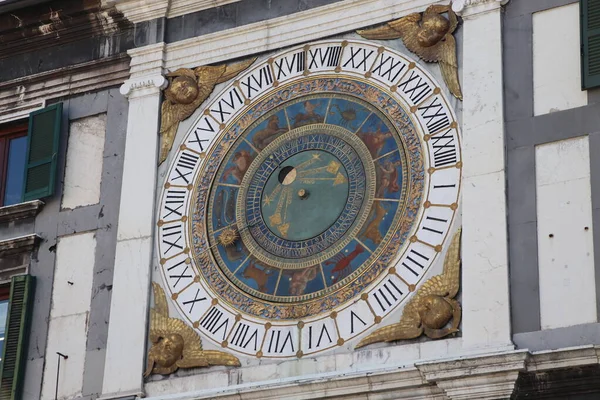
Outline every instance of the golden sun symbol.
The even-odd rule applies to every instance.
[[[238,238],[238,234],[237,229],[233,228],[225,228],[222,232],[218,238],[219,243],[224,246],[227,247],[233,245]]]

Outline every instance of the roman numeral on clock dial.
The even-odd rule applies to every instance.
[[[249,99],[251,99],[263,92],[266,88],[271,86],[273,82],[273,78],[270,65],[264,65],[250,74],[241,79],[240,80],[240,87],[244,96]]]
[[[234,318],[229,312],[218,305],[212,305],[199,321],[199,326],[204,329],[202,330],[214,340],[218,342],[222,342],[227,338],[228,330],[233,324]]]
[[[253,354],[257,352],[261,343],[264,330],[262,327],[255,324],[249,324],[243,321],[241,321],[236,323],[229,337],[229,347],[240,348]]]
[[[298,349],[297,327],[287,327],[273,326],[267,331],[265,340],[262,349],[263,355],[279,356],[294,355]]]
[[[160,240],[162,245],[161,247],[162,253],[166,256],[171,256],[180,252],[184,249],[185,245],[185,240],[183,234],[183,227],[180,221],[179,222],[167,223],[162,224],[159,228]]]
[[[335,322],[332,318],[326,317],[317,321],[304,325],[302,329],[302,349],[304,353],[308,353],[325,348],[327,348],[336,343],[338,336]]]
[[[393,276],[388,276],[376,289],[371,292],[373,300],[370,302],[379,315],[387,313],[392,308],[396,306],[407,292],[401,283],[399,279]]]
[[[275,60],[273,64],[275,78],[278,82],[286,79],[290,77],[302,74],[305,68],[305,52],[302,50],[285,56]]]
[[[382,79],[386,81],[389,85],[393,85],[401,76],[401,74],[405,72],[407,68],[407,62],[398,57],[390,54],[384,53],[376,60],[375,65],[372,71],[373,75]]]
[[[217,103],[213,105],[210,111],[212,115],[215,119],[221,123],[224,123],[230,119],[231,115],[235,113],[237,110],[243,106],[244,102],[243,98],[237,87],[233,87],[217,101]]]
[[[338,66],[342,52],[342,47],[343,46],[339,45],[332,46],[311,48],[308,51],[308,69],[313,70],[325,67],[334,68]]]
[[[376,48],[368,48],[349,45],[347,49],[344,53],[344,58],[342,62],[342,69],[352,69],[363,73],[368,72],[377,54]]]

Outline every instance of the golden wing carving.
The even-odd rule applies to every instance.
[[[227,65],[225,70],[219,78],[217,83],[222,83],[227,81],[235,77],[241,72],[245,70],[249,67],[255,62],[257,58],[256,57],[251,59],[230,65]]]
[[[168,308],[165,294],[163,290],[157,283],[153,282],[155,305],[150,311],[150,328],[149,337],[152,344],[148,352],[147,366],[144,376],[148,377],[151,373],[162,374],[169,374],[174,372],[179,368],[207,367],[213,365],[240,366],[240,362],[236,357],[221,351],[203,350],[201,339],[193,329],[181,320],[168,317]]]
[[[462,230],[460,227],[453,237],[445,257],[442,276],[444,279],[443,289],[448,292],[447,297],[454,298],[458,293],[460,286],[460,277],[461,259],[460,255],[461,245],[461,238]]]
[[[424,13],[414,13],[388,23],[380,27],[356,31],[363,37],[369,39],[384,40],[401,38],[408,50],[416,54],[425,61],[439,63],[443,78],[451,93],[462,101],[462,93],[458,76],[458,66],[456,52],[456,42],[452,35],[458,25],[458,18],[450,6],[432,5],[426,9]],[[447,19],[440,15],[447,12],[449,18]]]
[[[250,66],[257,58],[253,58],[233,65],[203,66],[192,69],[181,68],[166,75],[169,79],[169,86],[164,90],[165,99],[161,106],[161,122],[160,133],[161,141],[160,146],[159,165],[166,159],[171,148],[180,122],[190,117],[201,104],[210,96],[216,85],[232,78]]]
[[[168,317],[168,306],[165,294],[161,287],[155,282],[152,282],[154,295],[154,306],[153,311],[163,316]]]
[[[457,331],[461,311],[459,303],[453,299],[459,290],[460,282],[460,248],[461,228],[455,234],[449,246],[444,262],[443,273],[432,277],[423,284],[409,301],[405,307],[398,323],[377,329],[359,342],[356,349],[373,343],[385,341],[385,342],[418,338],[424,331],[430,338],[440,338]],[[453,318],[452,328],[441,329]],[[427,323],[433,317],[440,326]]]

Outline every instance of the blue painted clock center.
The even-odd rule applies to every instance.
[[[268,179],[263,191],[261,211],[267,226],[276,236],[293,241],[305,240],[317,236],[327,230],[338,219],[346,204],[349,190],[348,175],[340,160],[331,154],[324,151],[313,150],[301,152],[285,160],[276,171]]]

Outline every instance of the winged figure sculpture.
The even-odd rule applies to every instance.
[[[190,117],[193,113],[210,95],[217,84],[228,81],[250,66],[257,58],[230,65],[208,66],[202,66],[194,69],[180,68],[166,75],[169,81],[169,85],[164,92],[165,98],[161,107],[161,124],[160,131],[161,143],[159,159],[159,165],[166,159],[171,148],[180,122]]]
[[[383,327],[378,329],[360,341],[356,348],[362,347],[374,343],[417,338],[423,334],[433,339],[438,339],[457,332],[461,317],[461,308],[459,302],[454,299],[459,290],[460,282],[460,239],[461,231],[460,228],[453,238],[446,255],[442,274],[434,276],[424,283],[406,305],[398,323]],[[451,326],[446,327],[451,320]]]
[[[155,305],[151,310],[150,319],[150,330],[149,337],[152,344],[147,356],[147,366],[144,376],[148,376],[152,373],[165,375],[170,374],[181,368],[207,367],[213,365],[240,366],[239,359],[223,351],[204,350],[199,336],[191,327],[181,320],[169,317],[166,297],[164,291],[157,283],[153,282],[154,299]]]
[[[458,66],[456,52],[456,42],[452,34],[458,26],[458,19],[450,5],[431,5],[422,13],[413,13],[399,19],[389,22],[382,26],[375,28],[356,31],[358,34],[367,39],[377,39],[381,40],[401,38],[407,49],[416,54],[422,59],[428,62],[438,62],[443,78],[451,93],[457,98],[462,100],[462,93],[458,76]],[[443,17],[443,13],[447,13],[448,18]]]

